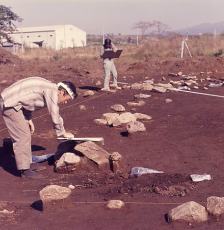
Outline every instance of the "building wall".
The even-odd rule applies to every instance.
[[[15,42],[23,44],[26,47],[34,48],[35,47],[39,47],[40,44],[42,44],[42,47],[55,49],[58,50],[63,48],[76,47],[81,47],[86,46],[86,32],[81,30],[78,28],[72,25],[63,25],[61,26],[38,27],[32,27],[22,28],[18,29],[18,31],[11,34],[11,36]]]
[[[86,32],[81,30],[78,28],[71,25],[64,25],[56,30],[56,49],[66,48],[81,47],[86,46]]]

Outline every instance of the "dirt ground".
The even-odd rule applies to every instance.
[[[213,195],[222,197],[224,188],[224,177],[223,173],[224,157],[224,119],[223,115],[224,107],[224,100],[221,98],[177,92],[160,93],[128,89],[123,89],[113,93],[106,93],[99,90],[101,86],[96,86],[97,81],[103,81],[103,73],[101,60],[95,59],[54,60],[44,61],[39,60],[25,61],[20,60],[7,54],[2,54],[0,64],[0,90],[19,79],[30,76],[41,76],[56,82],[62,80],[71,80],[78,86],[79,97],[71,103],[61,107],[61,114],[64,119],[65,127],[79,137],[104,137],[105,143],[103,147],[110,153],[119,152],[122,156],[128,174],[133,166],[141,166],[164,171],[164,174],[145,175],[137,178],[124,177],[114,174],[110,171],[102,171],[92,164],[88,167],[78,168],[72,173],[66,174],[54,172],[54,168],[51,162],[42,163],[48,167],[43,173],[47,179],[35,181],[21,179],[16,170],[13,155],[7,140],[9,136],[4,124],[2,117],[0,117],[0,133],[2,141],[0,147],[0,174],[1,178],[0,187],[0,207],[14,212],[10,214],[0,213],[0,229],[90,229],[94,230],[105,229],[111,230],[128,229],[132,230],[165,229],[224,229],[223,219],[215,220],[210,218],[209,222],[198,225],[189,225],[182,223],[167,223],[165,215],[169,210],[184,202],[195,201],[206,206],[206,198]],[[156,59],[138,62],[127,60],[121,57],[116,63],[119,74],[119,81],[129,83],[142,82],[153,78],[157,82],[166,83],[180,78],[170,75],[179,71],[188,76],[195,76],[199,79],[212,78],[216,83],[224,80],[224,59],[208,57],[181,60],[177,59],[162,60]],[[146,127],[146,131],[127,136],[122,134],[125,129],[94,124],[94,118],[100,118],[103,113],[112,112],[110,106],[118,103],[124,105],[127,111],[133,111],[133,107],[128,106],[127,102],[134,100],[134,95],[141,93],[151,94],[150,98],[144,100],[146,105],[134,108],[136,112],[144,113],[153,117],[152,121],[144,123]],[[56,140],[49,115],[46,109],[42,109],[33,114],[36,131],[32,139],[34,155],[38,155],[55,152],[60,142]],[[76,186],[67,202],[57,204],[50,210],[38,210],[34,204],[39,198],[39,190],[50,184],[66,186],[71,184]],[[224,95],[224,87],[207,87],[209,82],[205,80],[200,83],[199,88],[193,91],[211,94]],[[126,204],[122,210],[110,210],[105,206],[109,199],[122,199]],[[189,174],[201,174],[206,173],[211,174],[213,180],[195,183],[191,181]],[[83,92],[88,89],[95,90],[95,95],[86,98],[82,96]],[[86,105],[87,111],[81,111],[78,105]],[[164,101],[168,98],[172,99],[171,104]]]

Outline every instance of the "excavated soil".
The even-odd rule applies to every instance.
[[[90,161],[76,169],[73,173],[55,172],[51,161],[43,163],[47,168],[43,173],[47,179],[39,180],[25,180],[20,178],[17,173],[7,130],[1,116],[0,121],[1,144],[0,149],[0,173],[1,177],[0,202],[0,219],[1,229],[96,229],[117,229],[142,229],[189,229],[193,227],[200,229],[224,229],[224,223],[221,217],[219,220],[210,219],[208,223],[197,225],[189,225],[182,223],[167,223],[165,216],[168,211],[180,204],[192,200],[205,206],[208,195],[223,196],[224,134],[224,98],[170,91],[165,93],[160,93],[128,89],[123,89],[113,93],[106,93],[99,90],[101,86],[96,86],[97,81],[102,81],[103,72],[101,60],[95,59],[81,59],[41,61],[41,60],[23,61],[6,54],[7,58],[1,58],[4,54],[0,49],[0,91],[18,79],[30,76],[40,76],[56,82],[62,80],[71,80],[78,86],[79,97],[71,103],[61,107],[61,114],[64,119],[65,127],[79,137],[104,137],[104,147],[109,153],[118,152],[123,156],[123,173],[115,174],[108,169],[100,169]],[[128,83],[141,82],[152,79],[157,83],[165,83],[178,80],[182,77],[174,75],[181,71],[184,75],[197,77],[200,88],[191,90],[208,94],[224,95],[224,87],[208,87],[211,82],[220,83],[224,78],[224,59],[220,58],[206,57],[180,60],[175,58],[169,60],[155,59],[144,61],[132,61],[121,57],[116,63],[119,74],[119,81]],[[101,117],[103,113],[111,112],[110,106],[118,103],[124,105],[127,111],[143,113],[152,116],[152,121],[144,123],[147,131],[124,136],[124,127],[112,127],[94,124],[94,119]],[[33,113],[36,131],[32,139],[33,154],[38,155],[56,152],[60,142],[56,140],[49,115],[46,108]],[[75,188],[68,202],[56,204],[52,209],[40,210],[33,204],[39,200],[39,191],[50,183],[65,186],[72,184]],[[164,171],[164,174],[153,174],[134,177],[129,176],[131,167],[139,166]],[[145,105],[133,108],[126,103],[134,100],[134,95],[141,93],[151,94],[150,98],[144,99]],[[127,203],[122,210],[110,210],[106,208],[106,202],[111,199],[120,199]],[[211,174],[212,180],[195,183],[191,181],[190,174],[204,174]],[[83,97],[83,92],[88,89],[94,90],[95,95],[88,97]],[[87,110],[80,110],[79,105],[84,105]],[[171,103],[165,103],[166,98],[172,99]],[[2,212],[5,208],[9,213]]]

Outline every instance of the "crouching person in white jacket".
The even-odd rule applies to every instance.
[[[72,82],[68,81],[63,81],[56,84],[43,78],[37,77],[30,77],[18,81],[2,91],[0,95],[0,109],[12,140],[13,142],[13,148],[17,167],[22,177],[34,179],[40,179],[44,177],[36,171],[32,165],[31,135],[36,130],[32,121],[32,112],[41,107],[47,107],[50,114],[57,137],[62,137],[69,138],[74,137],[72,133],[66,132],[64,127],[63,120],[59,113],[59,104],[64,104],[77,97],[76,88]]]

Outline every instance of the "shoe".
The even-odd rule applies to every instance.
[[[27,170],[21,170],[21,177],[27,179],[43,179],[46,178],[42,175],[33,170],[29,169],[25,169]]]
[[[115,89],[119,90],[123,89],[121,87],[117,86],[115,86]]]
[[[122,88],[120,87],[116,84],[111,84],[110,86],[115,89],[121,90],[120,89]]]
[[[102,88],[101,91],[110,92],[111,91],[110,88]]]
[[[41,171],[46,170],[46,166],[41,165],[37,163],[33,163],[30,165],[30,169],[37,172]]]

